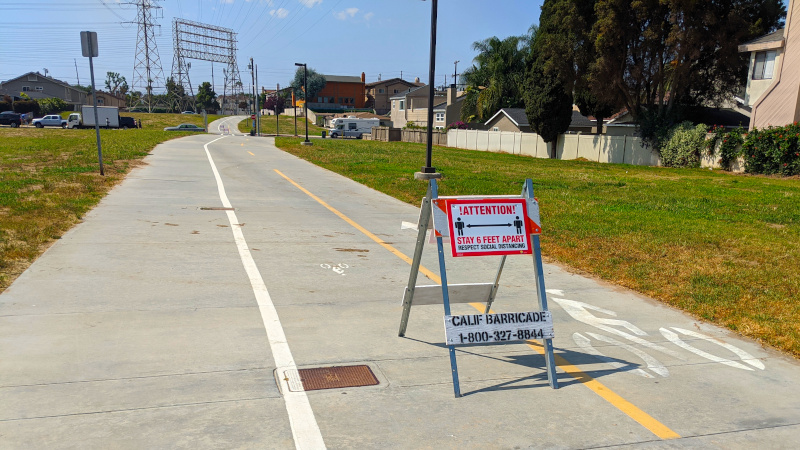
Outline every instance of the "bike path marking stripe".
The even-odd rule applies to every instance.
[[[663,439],[673,439],[680,438],[681,436],[611,390],[601,383],[572,364],[560,355],[555,353],[556,364],[567,373],[582,383],[591,390],[660,438]],[[545,353],[542,345],[535,341],[525,341],[525,344],[535,351],[542,355]],[[485,309],[485,304],[477,303],[468,303],[482,314]],[[490,310],[491,315],[496,312]]]
[[[555,357],[557,366],[595,393],[661,439],[670,439],[681,438],[679,435],[595,379],[578,368],[557,353]],[[364,228],[276,169],[273,170],[300,190],[374,241],[405,261],[410,265],[412,263],[412,259]],[[420,271],[430,279],[438,284],[441,284],[441,278],[420,264]],[[526,341],[527,346],[543,355],[545,350],[539,344],[532,341]],[[485,310],[485,305],[477,303],[469,303],[480,312]]]
[[[241,226],[233,210],[225,210],[227,215],[234,238],[242,263],[247,274],[260,311],[276,367],[285,368],[289,370],[297,370],[289,345],[276,310],[262,277],[254,260],[241,230]],[[325,445],[319,428],[305,391],[291,391],[287,389],[282,391],[296,448],[301,449],[324,449]],[[221,201],[224,208],[233,208],[226,194],[223,183],[208,148],[209,145],[226,137],[220,137],[205,144],[204,148],[216,181]]]

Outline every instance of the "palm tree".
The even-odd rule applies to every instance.
[[[474,58],[474,64],[463,73],[462,77],[467,86],[467,96],[462,112],[462,121],[469,122],[476,119],[485,120],[502,108],[519,107],[524,107],[521,93],[526,69],[526,61],[530,53],[530,46],[537,29],[533,25],[526,36],[511,36],[502,40],[497,37],[493,37],[473,43],[472,48],[480,53]]]

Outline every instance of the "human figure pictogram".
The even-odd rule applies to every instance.
[[[457,230],[457,235],[459,236],[463,236],[464,234],[463,230],[465,226],[465,222],[462,222],[460,217],[458,217],[456,223],[455,221],[454,225]]]
[[[513,223],[516,228],[517,235],[518,234],[522,234],[522,230],[523,222],[519,217],[520,216],[516,216],[516,218],[513,222]]]

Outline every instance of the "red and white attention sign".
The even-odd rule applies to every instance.
[[[489,199],[447,199],[446,205],[452,253],[454,257],[471,256],[525,254],[532,254],[530,236],[532,223],[528,217],[525,199]]]

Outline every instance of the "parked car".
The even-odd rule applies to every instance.
[[[0,125],[8,125],[14,128],[18,127],[22,124],[21,115],[11,112],[2,112],[0,115]]]
[[[186,111],[182,112],[182,114],[195,114],[195,112],[193,111]]]
[[[205,128],[197,126],[193,124],[184,123],[174,127],[165,127],[163,131],[187,131],[206,132]]]
[[[36,119],[33,120],[33,125],[38,128],[42,128],[46,126],[55,126],[59,127],[66,128],[67,124],[67,120],[62,119],[60,115],[47,115],[42,118]]]
[[[120,128],[126,129],[131,128],[137,128],[136,120],[134,118],[130,117],[126,117],[120,116],[119,119],[119,124]]]

